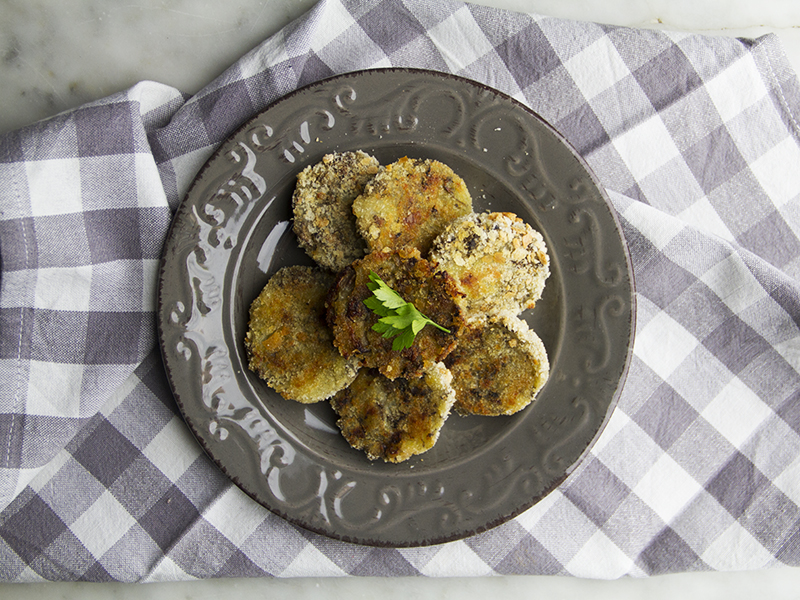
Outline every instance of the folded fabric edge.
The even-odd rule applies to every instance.
[[[800,140],[800,77],[790,63],[780,38],[775,34],[771,33],[752,40],[743,40],[744,43],[753,42],[753,55],[759,67],[768,78],[773,81],[775,96],[780,105],[786,113],[788,124],[795,138]]]

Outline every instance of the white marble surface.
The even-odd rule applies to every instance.
[[[314,5],[316,0],[137,0],[111,2],[107,0],[0,0],[0,132],[8,131],[125,88],[143,79],[157,80],[188,93],[196,92],[245,52]],[[131,585],[117,584],[0,584],[0,599],[29,600],[60,597],[66,600],[151,599],[269,598],[274,599],[338,598],[429,599],[504,597],[555,600],[570,598],[671,600],[684,597],[733,600],[758,597],[781,599],[800,599],[800,567],[755,572],[681,574],[638,580],[597,581],[542,577],[502,577],[475,579],[414,579],[410,580],[364,579],[225,580],[162,584]],[[754,37],[770,32],[778,34],[793,66],[800,72],[800,2],[794,0],[474,0],[480,4],[555,16],[631,26],[679,29],[709,34]]]
[[[190,94],[196,92],[245,52],[314,5],[317,0],[131,0],[127,2],[102,0],[0,0],[0,125],[1,133],[129,87],[144,78],[166,83]],[[681,29],[717,35],[758,36],[771,31],[779,35],[795,68],[800,70],[800,2],[793,0],[476,0],[476,3],[522,11],[631,26]]]

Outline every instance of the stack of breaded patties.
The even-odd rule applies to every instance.
[[[540,298],[550,267],[543,236],[511,213],[474,213],[466,183],[446,165],[435,160],[404,158],[383,167],[363,151],[326,155],[321,162],[300,172],[293,198],[294,230],[301,246],[321,267],[314,270],[315,294],[306,286],[287,284],[303,278],[292,266],[276,273],[252,306],[250,327],[245,341],[251,368],[286,398],[307,402],[328,400],[338,416],[338,425],[348,443],[371,458],[398,463],[432,448],[453,406],[462,415],[510,415],[530,404],[548,379],[549,363],[543,343],[519,316]],[[380,317],[364,303],[373,294],[368,285],[372,273],[438,326],[415,330],[412,345],[399,349],[373,328]],[[309,369],[327,371],[326,377],[311,377],[295,363],[311,353],[320,357]],[[275,288],[291,291],[288,303],[276,298]],[[301,315],[316,315],[297,318],[287,317],[287,304]],[[325,335],[310,333],[317,325],[327,330]]]

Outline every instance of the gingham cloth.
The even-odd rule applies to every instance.
[[[151,81],[0,138],[0,240],[3,258],[0,297],[0,574],[5,581],[76,580],[159,581],[230,576],[421,575],[555,574],[607,578],[699,570],[738,570],[800,564],[800,152],[797,117],[800,87],[775,37],[741,40],[604,26],[515,13],[443,0],[323,0],[313,10],[253,50],[193,98]],[[179,415],[165,378],[154,332],[156,266],[172,214],[204,160],[242,123],[286,92],[332,74],[385,65],[420,67],[464,75],[509,93],[548,119],[583,154],[609,193],[631,249],[638,305],[637,332],[629,377],[612,420],[581,468],[545,500],[497,529],[460,541],[424,548],[379,549],[337,542],[294,527],[247,498],[205,456]]]

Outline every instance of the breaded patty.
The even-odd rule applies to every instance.
[[[455,393],[450,385],[452,375],[440,362],[427,367],[422,377],[411,380],[400,378],[390,380],[373,369],[363,369],[352,385],[336,394],[331,400],[331,405],[339,418],[337,423],[344,437],[353,448],[363,450],[371,460],[382,459],[387,462],[398,463],[430,449],[434,444],[455,400]]]
[[[447,273],[435,271],[433,263],[421,258],[418,250],[407,247],[399,251],[373,252],[342,270],[331,289],[327,302],[328,323],[333,330],[334,344],[345,357],[356,359],[364,366],[379,369],[382,374],[392,379],[398,377],[413,378],[421,376],[424,363],[442,360],[454,347],[462,321],[455,298],[458,294],[455,283]],[[446,333],[432,326],[426,326],[417,334],[412,347],[398,351],[392,350],[392,341],[372,329],[379,317],[364,304],[364,300],[373,295],[367,286],[370,272],[374,272],[407,302],[411,302],[419,311],[451,333]]]
[[[335,277],[318,267],[290,266],[282,269],[272,276],[260,294],[251,304],[249,326],[245,339],[249,367],[285,398],[304,403],[317,402],[328,398],[353,381],[357,373],[357,361],[345,359],[332,344],[333,336],[326,323],[325,298]]]
[[[434,238],[455,218],[472,212],[472,201],[464,181],[447,166],[435,160],[402,158],[396,162],[381,168],[372,180],[365,186],[363,194],[354,200],[352,210],[356,217],[358,229],[371,251],[400,248],[410,244],[420,250],[423,255],[427,253]]]
[[[515,316],[534,305],[541,296],[546,280],[550,273],[547,249],[542,235],[512,213],[474,213],[456,220],[435,240],[429,257],[436,262],[459,283],[464,294],[460,304],[468,322],[479,322],[501,316]]]
[[[366,245],[363,239],[357,232],[352,207],[354,199],[362,193],[365,184],[378,172],[379,164],[375,158],[359,150],[354,152],[334,153],[325,155],[319,163],[306,168],[298,174],[296,187],[293,196],[294,230],[300,245],[318,264],[333,271],[338,271],[365,254]]]
[[[532,402],[549,377],[549,362],[545,347],[540,339],[521,319],[515,317],[463,330],[455,350],[444,361],[453,376],[453,386],[456,392],[456,411],[462,415],[472,414],[489,416],[508,415],[518,412]]]

